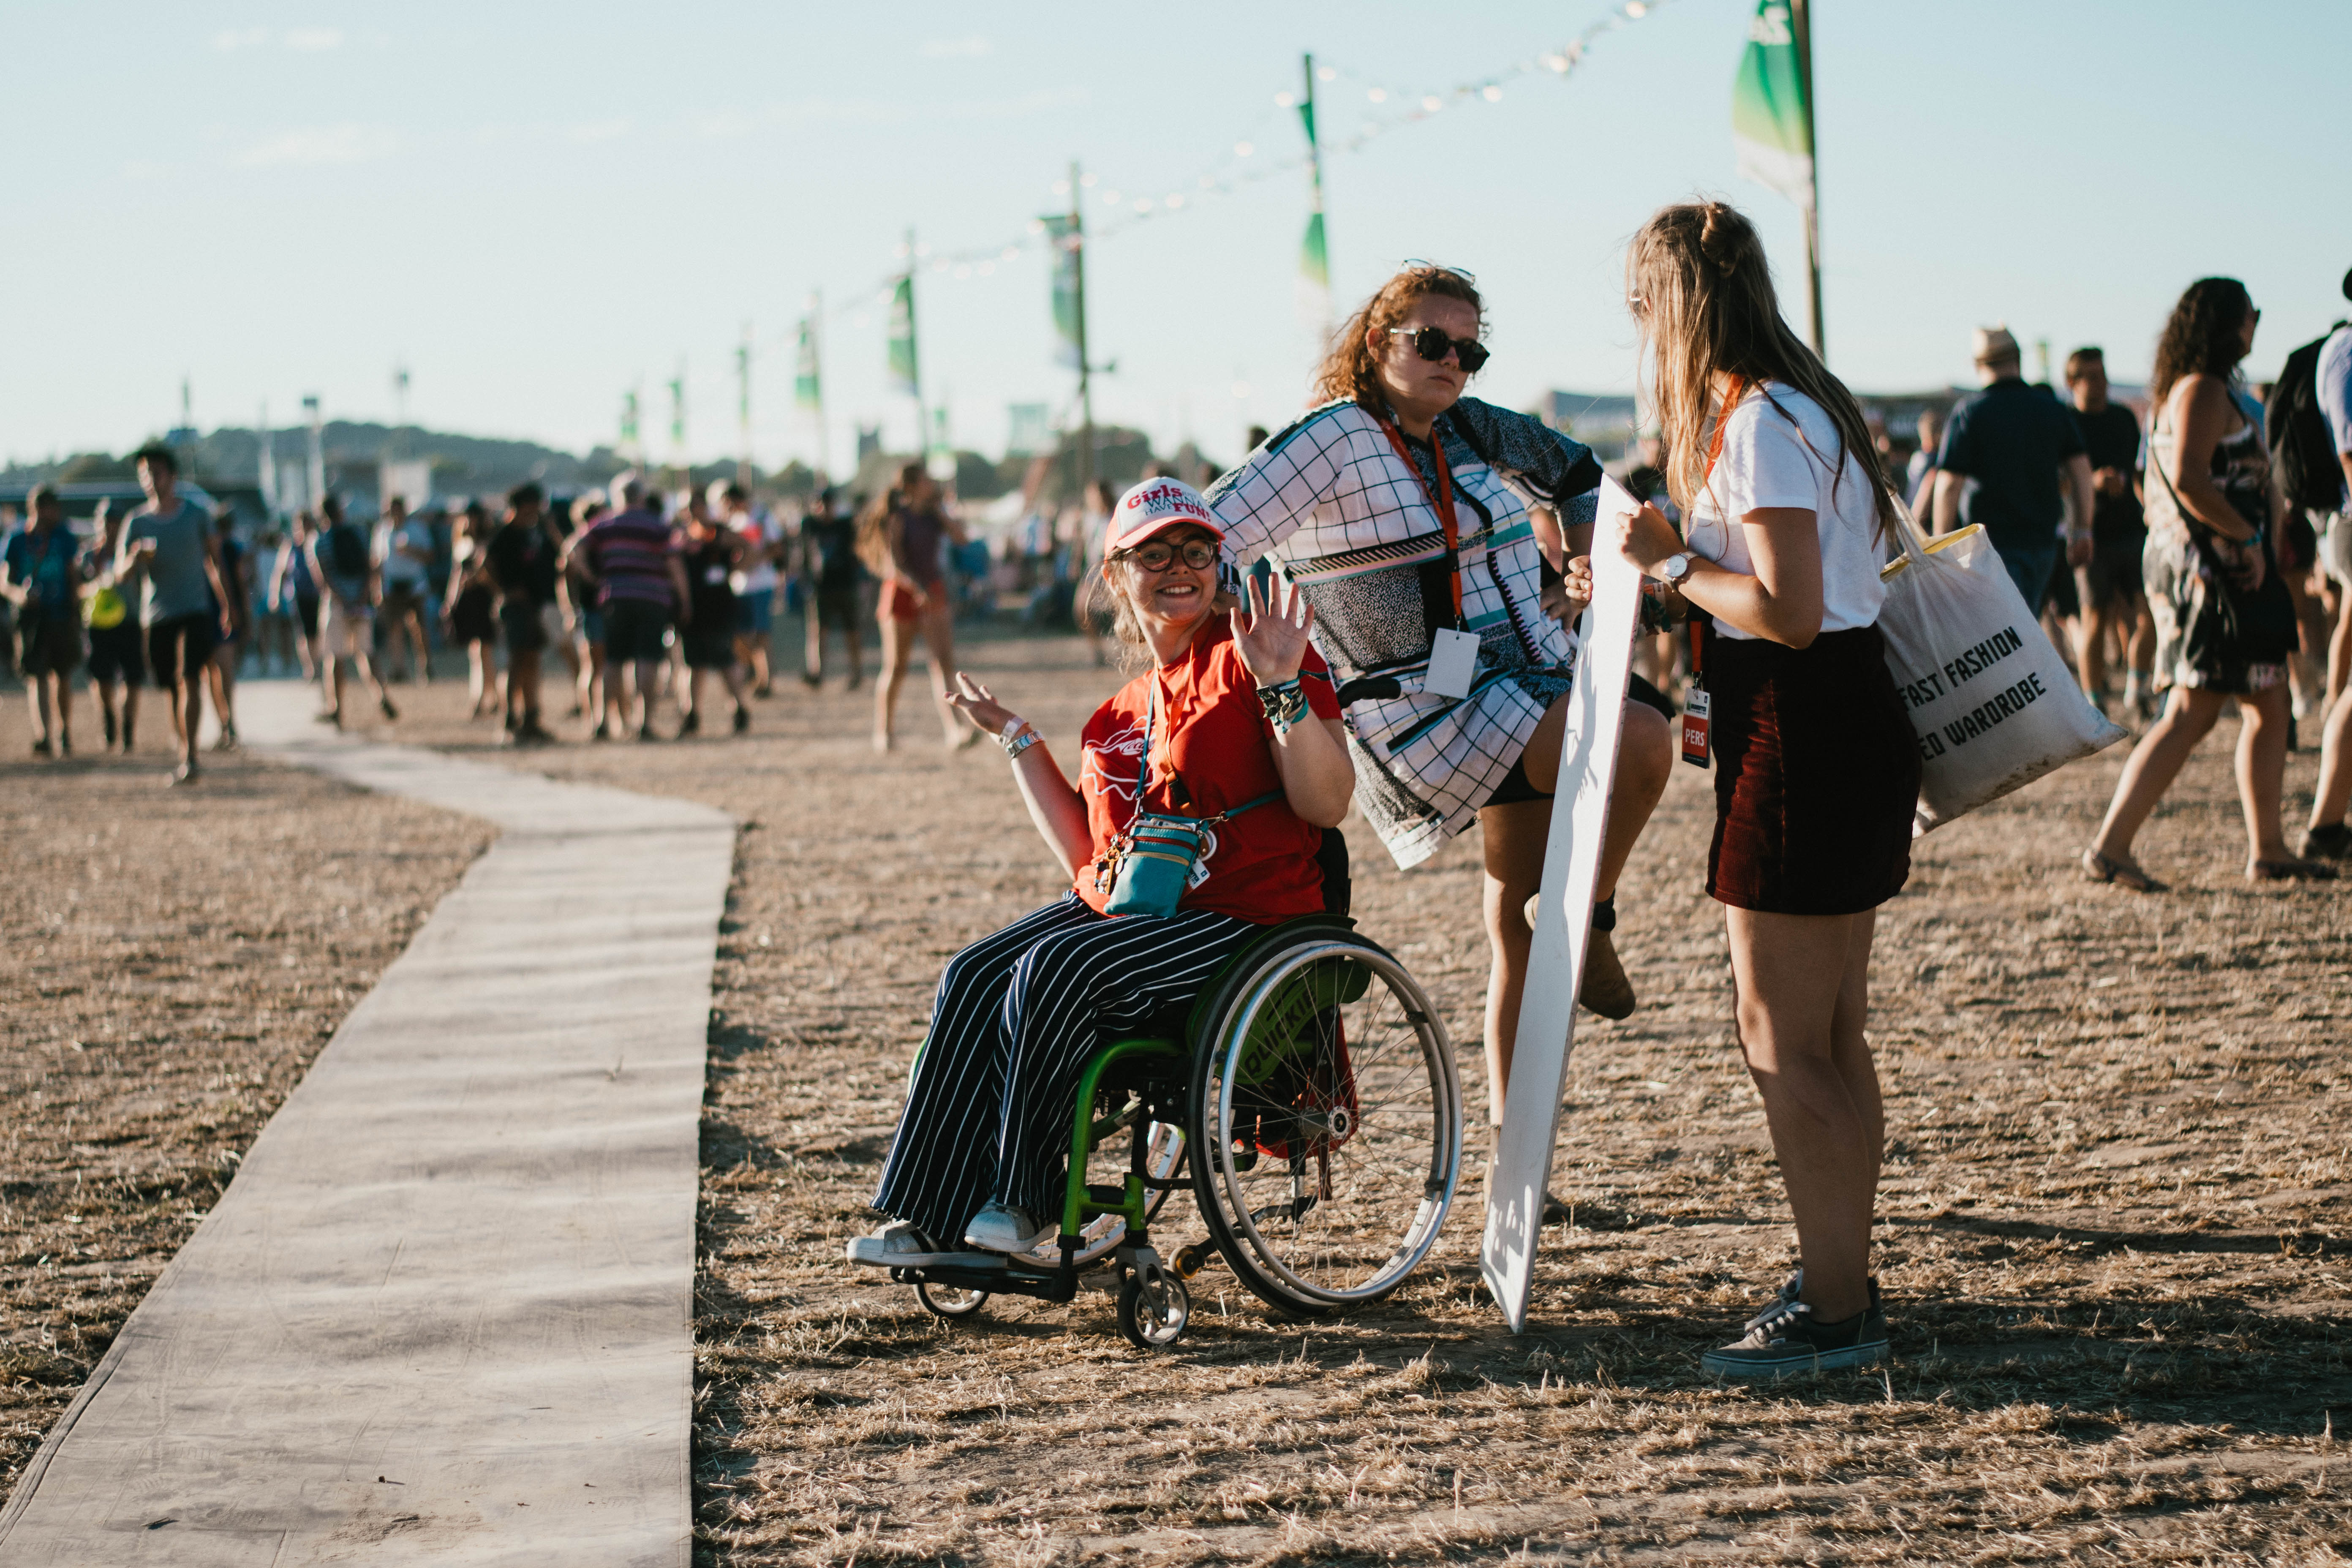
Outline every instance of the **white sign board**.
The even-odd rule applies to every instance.
[[[1491,1167],[1481,1274],[1514,1332],[1524,1330],[1543,1205],[1557,1132],[1629,680],[1641,590],[1639,570],[1597,550],[1591,561],[1595,598],[1583,616],[1541,880],[1539,912],[1532,938],[1507,1089],[1506,1114]],[[1637,510],[1640,503],[1612,479],[1603,478],[1595,537],[1605,535],[1610,519]]]

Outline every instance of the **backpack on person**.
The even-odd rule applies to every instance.
[[[2272,461],[2284,497],[2291,508],[2332,511],[2340,504],[2345,481],[2332,434],[2317,397],[2317,363],[2329,336],[2347,324],[2339,321],[2330,333],[2295,349],[2287,358],[2265,405],[2265,422]]]
[[[364,579],[373,565],[371,542],[365,531],[358,525],[347,521],[335,524],[327,531],[326,538],[331,567],[338,576],[352,580]]]

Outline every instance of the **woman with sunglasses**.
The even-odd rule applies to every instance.
[[[1034,728],[966,673],[948,700],[980,731],[1001,741],[1033,821],[1074,885],[1054,902],[960,952],[948,963],[874,1205],[893,1222],[850,1245],[850,1261],[882,1267],[916,1267],[961,1244],[1003,1253],[1024,1253],[1054,1237],[1077,1073],[1107,1027],[1133,1027],[1165,1005],[1197,993],[1261,926],[1325,910],[1321,833],[1345,816],[1355,783],[1327,669],[1308,644],[1312,616],[1292,590],[1253,591],[1246,610],[1216,613],[1220,531],[1204,500],[1188,486],[1162,478],[1132,488],[1110,515],[1102,575],[1118,641],[1150,665],[1097,710],[1083,729],[1077,783],[1070,783]],[[1213,822],[1192,879],[1167,917],[1108,914],[1119,838],[1144,811]]]
[[[1466,272],[1413,262],[1386,283],[1341,329],[1315,381],[1323,405],[1265,442],[1209,491],[1234,562],[1267,556],[1315,607],[1318,646],[1331,664],[1347,712],[1360,806],[1401,868],[1417,864],[1476,821],[1483,834],[1485,923],[1492,954],[1485,1026],[1492,1119],[1501,1123],[1531,933],[1525,909],[1539,885],[1574,651],[1565,628],[1540,607],[1548,571],[1523,496],[1557,515],[1571,557],[1588,552],[1601,469],[1590,450],[1534,419],[1462,395],[1466,381],[1486,363],[1480,294]],[[1615,882],[1673,768],[1666,703],[1639,680],[1629,705],[1599,879],[1595,928],[1580,1000],[1604,1016],[1628,1016],[1636,998],[1612,948]]]

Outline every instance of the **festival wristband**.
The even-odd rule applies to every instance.
[[[1305,715],[1307,710],[1307,701],[1299,678],[1295,676],[1285,681],[1257,688],[1257,695],[1266,717],[1278,735],[1286,735]]]
[[[1010,746],[1022,731],[1030,728],[1028,721],[1016,715],[1007,719],[996,739],[1001,746]]]
[[[1016,761],[1025,752],[1042,742],[1042,737],[1033,729],[1024,731],[1012,742],[1004,743],[1003,749],[1009,760]]]

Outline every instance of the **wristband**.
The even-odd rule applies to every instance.
[[[1001,745],[1009,746],[1023,730],[1029,728],[1028,721],[1016,715],[1007,719],[996,739]]]
[[[1265,713],[1278,736],[1286,734],[1306,714],[1308,705],[1299,678],[1295,676],[1283,682],[1257,688],[1257,695]]]
[[[1003,744],[1008,760],[1016,761],[1026,751],[1041,743],[1043,738],[1033,729],[1025,729],[1013,740]]]

